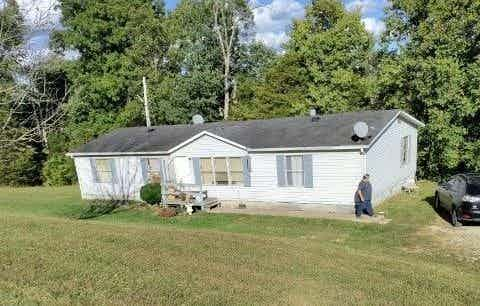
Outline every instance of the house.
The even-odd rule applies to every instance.
[[[417,157],[417,131],[425,125],[402,110],[383,110],[264,120],[230,121],[185,125],[123,128],[97,138],[68,154],[74,159],[82,197],[88,199],[111,197],[126,197],[139,200],[139,189],[150,180],[156,179],[162,182],[188,186],[198,186],[207,191],[209,196],[225,201],[280,202],[310,204],[352,205],[354,192],[363,174],[369,173],[374,187],[373,202],[377,203],[415,181]],[[354,134],[353,126],[358,122],[366,123],[367,135],[361,138]]]

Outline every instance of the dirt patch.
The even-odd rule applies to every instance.
[[[435,224],[429,226],[423,229],[420,234],[426,234],[431,236],[435,240],[447,248],[452,249],[457,254],[465,258],[465,260],[476,262],[480,262],[480,225],[476,224],[471,224],[459,227],[454,227],[442,220],[438,220]]]
[[[297,207],[292,209],[287,207],[277,206],[275,207],[251,207],[243,208],[223,207],[219,207],[212,210],[209,212],[216,213],[234,213],[239,214],[260,215],[285,216],[307,218],[321,218],[342,220],[365,223],[370,223],[385,224],[390,222],[392,220],[386,218],[381,214],[371,217],[364,215],[360,218],[356,218],[353,212],[341,211],[333,211],[326,209],[318,208],[302,209]]]

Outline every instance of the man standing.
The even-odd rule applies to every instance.
[[[365,174],[359,184],[356,192],[354,197],[355,207],[355,213],[357,217],[360,217],[362,214],[364,212],[370,216],[373,216],[373,210],[371,202],[372,192],[372,186],[369,180],[369,174]]]

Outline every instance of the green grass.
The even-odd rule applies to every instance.
[[[0,304],[113,304],[118,305],[145,304],[247,305],[256,304],[282,305],[329,304],[463,304],[477,304],[480,291],[480,267],[464,263],[449,250],[443,249],[427,236],[418,234],[419,230],[436,221],[438,217],[427,202],[433,191],[433,184],[424,181],[419,192],[409,195],[403,194],[390,200],[378,209],[394,220],[386,225],[356,223],[336,220],[218,214],[200,214],[163,219],[154,215],[147,209],[121,209],[112,214],[86,221],[73,219],[83,208],[77,187],[51,188],[0,188]]]

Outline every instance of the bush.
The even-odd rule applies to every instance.
[[[26,146],[25,147],[7,148],[0,150],[0,185],[20,186],[31,185],[35,185],[40,183],[40,176],[41,154],[37,153],[34,148]]]
[[[111,213],[112,211],[116,209],[119,205],[118,201],[100,200],[97,200],[90,202],[86,208],[82,211],[78,217],[78,219],[89,219],[97,217]]]
[[[62,154],[55,154],[50,156],[44,165],[42,172],[45,184],[51,186],[55,186],[70,185],[76,182],[76,175],[74,163],[72,159]]]
[[[176,209],[171,207],[166,207],[168,208],[161,208],[157,211],[159,216],[167,218],[173,217],[177,215],[177,213]]]
[[[162,199],[161,186],[160,184],[156,183],[150,183],[143,186],[140,191],[140,196],[142,200],[150,204],[156,204],[160,203]]]

